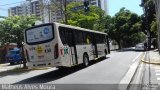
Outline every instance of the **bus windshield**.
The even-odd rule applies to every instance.
[[[26,29],[25,35],[26,33],[26,42],[29,44],[42,42],[50,40],[54,38],[53,25],[49,24],[45,24],[47,25],[40,26],[36,26],[27,30]]]

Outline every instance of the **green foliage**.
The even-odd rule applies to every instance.
[[[152,23],[150,25],[153,38],[157,38],[157,22],[156,21],[152,21]]]
[[[67,6],[67,10],[68,24],[71,25],[78,26],[83,28],[92,29],[100,31],[104,31],[105,27],[105,22],[104,24],[105,20],[105,12],[101,9],[95,6],[90,6],[90,11],[86,12],[85,13],[84,9],[82,9],[75,11],[71,11],[71,8],[79,6],[82,6],[83,4],[84,3],[75,2],[73,3],[72,3],[68,5]]]
[[[153,30],[152,31],[153,27],[157,27],[153,24],[156,24],[154,22],[156,21],[155,16],[156,12],[155,11],[155,7],[154,0],[143,0],[142,3],[142,5],[140,5],[144,8],[144,12],[145,12],[143,15],[142,20],[143,24],[142,22],[142,27],[143,31],[148,32],[149,32],[150,36],[152,36],[149,38],[151,39],[151,37],[156,37],[157,37],[156,32],[155,34],[155,29]],[[145,31],[146,30],[148,31]]]
[[[32,26],[37,18],[34,16],[11,16],[13,17],[9,17],[4,20],[0,21],[0,41],[3,45],[4,44],[7,42],[21,43],[23,40],[23,31],[28,28]]]
[[[124,47],[129,47],[135,45],[136,43],[144,41],[145,37],[145,34],[141,32],[141,23],[140,18],[137,14],[133,13],[128,10],[124,8],[122,8],[117,14],[113,17],[112,18],[109,16],[106,17],[107,22],[106,23],[107,32],[110,38],[114,40],[118,43],[119,47],[119,48]]]

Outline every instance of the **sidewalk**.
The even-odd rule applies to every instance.
[[[160,65],[160,55],[157,49],[149,51],[147,51],[145,52],[145,56],[141,61],[145,63],[152,64]]]
[[[17,65],[11,65],[8,63],[5,64],[0,64],[0,73],[3,72],[11,70],[18,68],[21,68],[23,66],[19,64]]]

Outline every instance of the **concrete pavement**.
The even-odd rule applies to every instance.
[[[17,65],[11,65],[8,63],[4,63],[6,64],[0,64],[0,73],[3,72],[10,70],[16,69],[17,68],[21,68],[23,66],[19,64]]]
[[[151,51],[146,51],[144,57],[141,61],[141,63],[138,69],[135,74],[134,78],[131,82],[130,86],[128,90],[159,90],[160,88],[159,89],[160,85],[160,56],[157,50],[149,50]]]
[[[146,56],[143,60],[142,58],[142,62],[149,64],[155,64],[160,65],[160,55],[157,49],[149,51],[146,51]]]
[[[131,50],[121,50],[107,55],[108,58],[104,60],[97,61],[92,63],[91,64],[89,67],[85,68],[74,68],[63,70],[50,69],[46,70],[39,70],[24,72],[20,72],[12,74],[5,74],[7,73],[0,74],[0,83],[3,84],[32,84],[42,83],[45,84],[92,84],[96,85],[95,84],[107,85],[107,90],[118,90],[120,82],[124,79],[124,78],[127,80],[130,80],[126,82],[130,82],[131,79],[133,74],[135,71],[139,60],[137,60],[140,55],[143,52],[138,52]],[[129,74],[126,76],[127,72]],[[91,89],[86,88],[89,90],[91,90]],[[92,89],[92,90],[96,90],[97,89]],[[122,84],[126,84],[128,83],[124,83]],[[132,73],[129,72],[131,71]],[[129,78],[125,78],[126,77],[127,77]]]

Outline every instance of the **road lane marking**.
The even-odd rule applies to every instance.
[[[140,52],[136,58],[131,61],[134,62],[141,56],[142,52],[141,53]]]
[[[130,67],[125,76],[122,78],[122,80],[120,81],[120,83],[119,83],[119,90],[127,90],[128,86],[130,83],[137,69],[137,67],[139,66],[142,57],[141,57],[141,54],[142,56],[145,54],[141,53],[140,55],[138,55],[139,57],[137,58],[137,57],[134,59],[135,62]],[[138,58],[141,57],[139,60]],[[137,59],[136,58],[137,58]],[[125,85],[124,85],[125,84]]]

